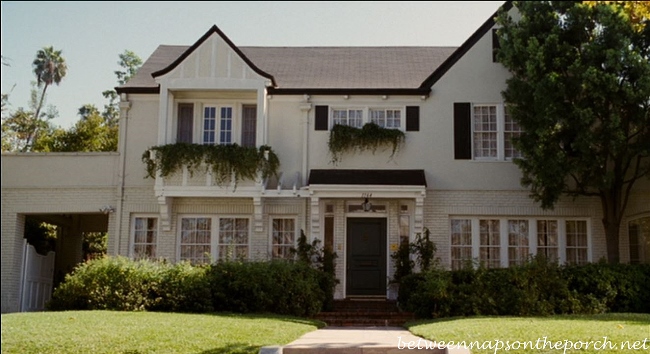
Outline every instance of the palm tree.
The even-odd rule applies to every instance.
[[[47,88],[52,84],[58,85],[66,74],[67,70],[65,59],[61,56],[62,50],[54,50],[53,46],[49,46],[37,51],[36,57],[32,63],[33,71],[37,78],[37,83],[38,87],[43,87],[38,104],[35,109],[33,131],[28,135],[25,147],[22,150],[25,151],[30,147],[37,132],[38,121],[40,120],[40,114],[44,100]]]

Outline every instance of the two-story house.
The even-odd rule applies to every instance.
[[[495,22],[490,18],[459,47],[239,47],[215,26],[190,46],[159,46],[130,81],[117,89],[121,100],[119,152],[97,154],[4,154],[2,160],[2,312],[18,311],[28,289],[24,280],[24,225],[27,217],[61,225],[61,242],[57,243],[56,269],[66,271],[80,259],[79,234],[89,231],[108,230],[110,255],[201,262],[237,257],[258,261],[287,256],[302,231],[338,253],[336,299],[358,296],[387,297],[387,281],[394,272],[390,257],[402,240],[410,240],[427,228],[436,244],[442,265],[455,269],[474,259],[490,267],[505,267],[523,262],[529,255],[544,254],[564,263],[587,263],[607,256],[600,201],[592,198],[563,199],[553,210],[542,210],[520,184],[521,173],[511,160],[520,156],[509,140],[521,131],[508,115],[501,95],[509,72],[493,59]],[[150,148],[179,143],[206,145],[268,146],[280,160],[279,175],[234,181],[219,179],[211,170],[184,168],[148,179],[143,157]],[[335,163],[328,147],[331,131],[336,124],[359,128],[369,123],[403,132],[403,142],[393,154],[391,145],[363,151],[342,152]],[[649,261],[650,251],[641,245],[650,235],[640,221],[650,218],[650,184],[637,184],[621,229],[621,259],[626,262]]]

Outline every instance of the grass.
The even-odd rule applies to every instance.
[[[407,323],[407,328],[414,334],[431,341],[461,341],[472,342],[477,341],[482,346],[482,350],[475,348],[471,349],[472,354],[483,353],[524,353],[528,354],[553,353],[596,353],[600,354],[643,353],[650,353],[650,314],[603,314],[595,315],[536,317],[486,317],[442,319]],[[524,342],[530,341],[528,348],[524,350]],[[507,351],[507,341],[510,341],[511,349]],[[538,347],[531,350],[530,345]],[[562,341],[558,347],[558,341]]]
[[[2,353],[127,353],[132,354],[151,353],[256,354],[262,346],[286,344],[323,325],[321,322],[304,319],[266,315],[192,314],[142,312],[89,311],[70,311],[66,312],[48,312],[1,314],[1,341]]]

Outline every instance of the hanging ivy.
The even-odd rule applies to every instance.
[[[331,130],[328,144],[329,150],[332,156],[332,162],[336,164],[341,160],[341,155],[345,152],[362,152],[368,150],[375,152],[378,147],[383,146],[392,146],[391,159],[405,140],[405,133],[397,129],[393,129],[383,128],[373,122],[365,124],[362,128],[357,128],[344,125],[335,125]]]
[[[280,164],[279,159],[270,147],[266,145],[258,147],[244,147],[237,144],[217,145],[208,145],[180,143],[151,147],[143,153],[142,160],[146,167],[147,177],[155,178],[157,173],[164,177],[181,170],[183,166],[187,166],[189,173],[211,170],[217,184],[221,185],[225,182],[230,182],[232,177],[236,183],[243,180],[255,180],[260,172],[263,179],[277,175]]]

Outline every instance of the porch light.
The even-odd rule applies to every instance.
[[[365,198],[364,202],[361,205],[362,209],[364,212],[368,212],[372,211],[372,204],[370,203],[368,198]]]

